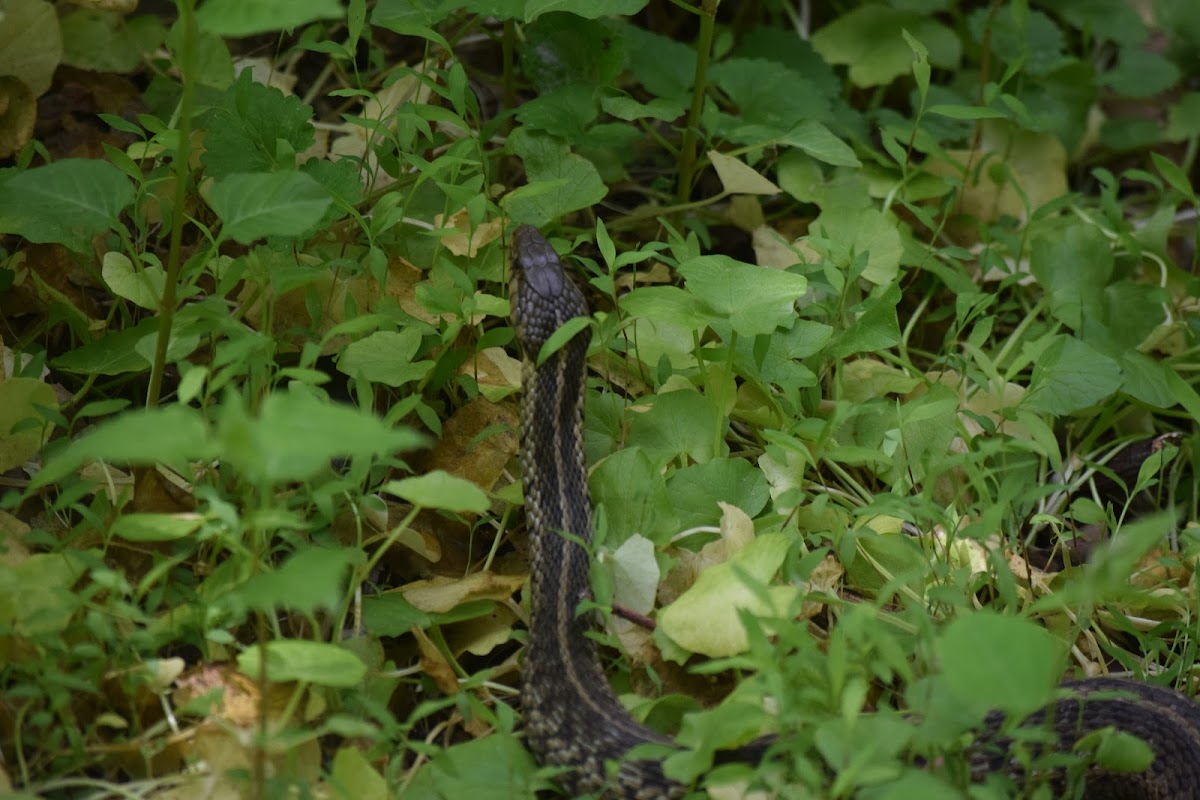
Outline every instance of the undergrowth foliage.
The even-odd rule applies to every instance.
[[[122,12],[35,0],[8,0],[0,17],[0,158],[0,306],[4,372],[0,381],[0,789],[38,796],[523,798],[554,787],[521,746],[517,682],[528,609],[515,435],[520,368],[508,319],[505,231],[518,221],[542,227],[584,285],[594,311],[585,443],[597,521],[595,603],[654,617],[654,630],[612,617],[602,635],[610,677],[637,716],[687,745],[664,768],[703,797],[1010,797],[1010,775],[971,785],[965,749],[990,710],[1016,721],[1052,700],[1062,675],[1125,674],[1196,693],[1196,421],[1199,417],[1195,158],[1200,137],[1200,21],[1189,0],[781,2],[602,0],[179,0]],[[781,735],[764,764],[713,766],[713,752],[777,731]],[[1140,743],[1116,736],[1093,745],[1103,763],[1145,764]],[[1050,797],[1028,749],[1016,745],[1013,762],[1031,771],[1028,796]]]

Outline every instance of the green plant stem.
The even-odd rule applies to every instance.
[[[697,45],[697,58],[693,89],[692,103],[683,136],[678,164],[677,203],[681,205],[685,204],[690,196],[696,165],[697,132],[706,94],[707,78],[707,70],[715,28],[715,16],[721,0],[702,0],[699,37]]]
[[[193,100],[194,29],[193,0],[179,0],[178,7],[181,30],[179,59],[182,87],[178,128],[178,144],[173,163],[173,170],[176,182],[165,284],[159,310],[160,323],[146,401],[147,408],[156,406],[159,402],[176,302],[176,291],[180,268],[182,241],[182,229],[186,215],[184,211],[190,179],[190,146]]]

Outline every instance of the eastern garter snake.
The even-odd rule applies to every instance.
[[[577,607],[590,593],[588,553],[592,511],[582,447],[582,431],[589,328],[584,328],[540,365],[535,363],[543,344],[566,320],[590,314],[582,293],[564,271],[554,250],[536,229],[525,224],[515,231],[512,244],[512,317],[516,335],[525,355],[520,425],[523,479],[531,547],[531,623],[523,670],[522,690],[527,746],[543,764],[568,768],[559,781],[570,794],[597,793],[624,800],[683,797],[687,788],[664,777],[659,762],[625,758],[629,749],[645,744],[671,745],[669,739],[636,722],[620,703],[605,678],[594,645],[586,635],[593,622],[590,615],[577,615]],[[1077,698],[1061,700],[1053,708],[1056,746],[1067,750],[1084,734],[1110,725],[1146,740],[1157,756],[1145,773],[1088,773],[1087,797],[1096,800],[1125,798],[1200,799],[1200,706],[1171,690],[1130,681],[1104,678],[1067,683]],[[977,772],[1007,769],[1004,741],[993,732],[990,751],[982,747],[972,765]],[[762,745],[731,754],[735,760],[761,755]],[[1082,702],[1082,698],[1097,692],[1108,694]]]

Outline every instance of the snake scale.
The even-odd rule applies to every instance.
[[[646,744],[670,745],[670,740],[635,721],[621,704],[605,679],[595,647],[587,636],[595,615],[577,615],[577,606],[590,595],[589,556],[592,511],[582,447],[582,432],[589,328],[583,329],[539,365],[537,359],[544,343],[565,321],[590,314],[583,294],[565,272],[555,251],[535,227],[524,225],[515,230],[512,243],[512,322],[524,355],[524,392],[520,416],[523,481],[531,545],[531,622],[521,682],[527,746],[542,764],[565,768],[558,781],[571,795],[592,794],[623,800],[653,800],[683,797],[689,789],[665,777],[658,761],[626,758],[629,749]],[[1172,690],[1110,677],[1068,682],[1070,696],[1051,707],[1057,749],[1068,750],[1086,733],[1110,726],[1145,740],[1156,756],[1149,769],[1141,773],[1106,772],[1093,767],[1086,777],[1089,800],[1135,799],[1200,800],[1200,706]],[[1006,769],[1005,742],[996,732],[1000,720],[991,719],[991,742],[971,761],[974,773]],[[755,759],[765,747],[753,745],[720,760]]]

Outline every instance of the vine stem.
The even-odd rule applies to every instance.
[[[682,205],[689,200],[697,162],[696,148],[699,119],[703,109],[707,85],[707,72],[715,28],[715,16],[721,0],[702,0],[700,12],[700,28],[697,46],[697,58],[693,89],[692,102],[682,140],[678,165],[677,204]]]

